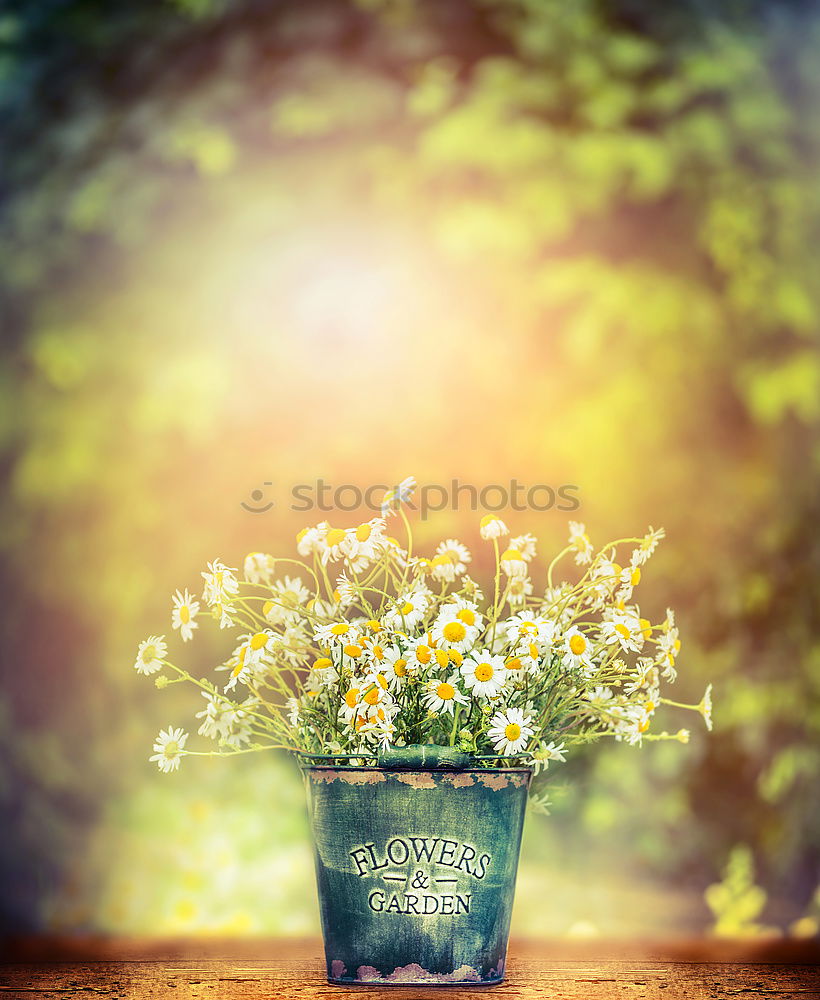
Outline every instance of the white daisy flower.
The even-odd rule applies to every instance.
[[[634,672],[624,685],[624,689],[627,694],[631,694],[645,688],[657,686],[659,672],[658,667],[652,659],[647,657],[639,657],[634,667]],[[621,665],[625,673],[629,669],[622,660],[615,660],[611,666]]]
[[[216,560],[207,564],[207,571],[200,573],[205,582],[203,590],[203,598],[209,606],[228,603],[238,594],[239,585],[235,575],[236,570],[225,566],[220,560]]]
[[[407,665],[407,670],[411,675],[425,670],[432,664],[436,662],[434,658],[434,650],[427,640],[426,636],[412,644],[408,649],[406,653]]]
[[[456,539],[446,539],[438,545],[435,555],[438,557],[444,557],[452,564],[454,576],[460,576],[464,574],[467,566],[471,561],[471,554],[465,545]]]
[[[619,587],[616,597],[622,601],[628,601],[632,596],[633,590],[640,582],[642,573],[640,565],[633,562],[622,570],[619,579]]]
[[[585,525],[579,522],[569,521],[569,544],[575,551],[575,562],[580,565],[590,563],[592,558],[593,548],[589,538],[586,533]]]
[[[291,727],[296,728],[298,727],[300,719],[299,710],[300,712],[299,700],[295,697],[291,697],[286,700],[285,706],[287,719]]]
[[[346,560],[352,571],[359,573],[378,560],[386,545],[385,532],[385,521],[381,518],[375,518],[348,530],[343,548]]]
[[[236,706],[229,700],[214,694],[201,692],[206,701],[206,708],[196,714],[196,718],[203,720],[198,730],[199,734],[211,739],[223,741],[229,745],[237,747],[251,740],[250,720],[245,710],[259,704],[255,698],[249,698],[240,706]]]
[[[381,665],[382,671],[387,678],[392,690],[396,690],[403,686],[408,676],[408,661],[406,655],[397,647],[389,646],[385,648],[385,655]]]
[[[345,553],[345,544],[347,537],[347,530],[340,528],[335,528],[329,525],[320,543],[319,552],[322,563],[326,565],[329,562],[337,561],[343,557]]]
[[[428,683],[427,691],[424,697],[424,705],[433,713],[446,713],[453,714],[456,705],[468,705],[468,698],[458,689],[458,674],[454,672],[445,679],[431,679]]]
[[[339,674],[335,667],[331,658],[327,657],[319,657],[313,662],[306,681],[306,688],[317,690],[334,685],[339,679]]]
[[[172,625],[173,629],[179,630],[183,641],[188,641],[192,639],[194,630],[199,626],[196,620],[200,605],[186,589],[183,594],[178,589],[173,596]]]
[[[556,628],[555,621],[543,615],[538,615],[526,612],[521,612],[512,616],[502,623],[502,627],[513,643],[521,641],[533,641],[541,645],[546,646],[552,643],[554,639]]]
[[[429,596],[427,592],[419,589],[400,597],[395,607],[384,615],[384,623],[389,627],[402,631],[413,629],[422,621],[429,607]]]
[[[586,692],[583,696],[588,701],[593,704],[605,704],[613,700],[613,691],[609,688],[600,685]]]
[[[559,744],[554,742],[547,743],[541,742],[537,750],[532,753],[532,760],[533,770],[536,775],[547,769],[550,761],[566,762],[564,742]]]
[[[441,605],[438,617],[440,621],[457,620],[469,628],[474,628],[480,631],[483,626],[483,616],[478,612],[477,604],[460,596],[454,596],[446,603]]]
[[[170,727],[166,730],[161,730],[153,745],[154,754],[149,758],[149,762],[155,762],[164,774],[178,769],[181,758],[184,754],[184,747],[189,735],[181,728]]]
[[[638,616],[632,613],[625,612],[614,614],[601,622],[600,632],[603,639],[608,645],[618,644],[624,651],[635,652],[640,652],[644,643],[644,633],[642,624]]]
[[[306,558],[314,554],[320,555],[322,551],[324,543],[324,538],[329,528],[328,522],[322,522],[316,526],[303,528],[296,536],[297,548],[299,555]]]
[[[263,630],[255,633],[246,637],[247,643],[247,650],[245,661],[249,666],[255,667],[264,661],[273,648],[275,637],[274,633],[270,630]]]
[[[351,686],[345,693],[339,711],[339,715],[345,723],[350,723],[359,711],[361,700],[361,688],[358,686]]]
[[[430,631],[431,638],[437,645],[446,650],[455,649],[463,653],[474,645],[481,629],[474,624],[470,625],[458,617],[459,611],[439,614]],[[461,609],[462,614],[466,611],[467,617],[475,621],[475,615],[468,609]]]
[[[356,590],[354,586],[344,573],[337,578],[336,586],[333,592],[333,599],[340,608],[345,608],[349,607],[355,602],[357,594]]]
[[[327,647],[339,646],[352,641],[357,642],[360,637],[359,630],[346,621],[340,620],[315,627],[313,634],[316,641],[320,646]]]
[[[233,615],[235,614],[235,607],[231,604],[216,602],[211,607],[211,615],[219,624],[220,629],[224,629],[232,627],[234,623]]]
[[[577,627],[574,626],[565,632],[561,640],[560,647],[562,654],[562,663],[569,669],[579,669],[584,672],[592,671],[593,665],[591,658],[591,644],[589,640]]]
[[[503,756],[510,756],[522,752],[535,731],[530,725],[531,717],[519,708],[509,708],[497,713],[491,718],[488,735],[494,746],[495,751]]]
[[[167,646],[164,636],[156,636],[152,635],[139,644],[136,660],[134,666],[136,671],[143,675],[152,675],[161,669],[163,660],[167,653]]]
[[[533,585],[531,579],[526,577],[510,578],[509,580],[506,592],[510,610],[521,607],[525,604],[527,597],[531,596],[533,592]]]
[[[299,577],[291,577],[286,575],[283,579],[279,579],[274,582],[272,589],[275,596],[279,599],[279,603],[288,608],[295,609],[307,604],[311,596],[310,592]]]
[[[523,578],[527,576],[527,563],[520,551],[514,548],[509,548],[502,553],[500,560],[501,570],[509,577],[514,578]]]
[[[333,647],[332,654],[338,667],[342,672],[348,671],[361,676],[367,665],[366,648],[360,636],[350,636],[339,646]]]
[[[480,520],[480,535],[483,540],[497,539],[504,536],[508,535],[509,531],[505,523],[495,514],[487,514]]]
[[[655,551],[659,542],[665,537],[665,529],[654,529],[650,526],[648,532],[642,540],[638,548],[633,551],[631,560],[634,565],[641,565],[645,564]]]
[[[675,680],[677,673],[675,666],[676,659],[681,647],[678,630],[675,626],[661,633],[657,639],[656,661],[662,672],[663,677],[671,682]]]
[[[698,706],[698,710],[703,717],[708,731],[712,731],[713,726],[712,719],[712,691],[713,685],[710,683],[707,687],[701,701]]]
[[[245,580],[253,584],[269,584],[272,576],[275,564],[275,560],[271,555],[260,552],[252,552],[247,555],[244,561],[243,570]]]
[[[436,555],[430,562],[430,575],[436,582],[453,583],[456,579],[456,570],[454,565],[447,555]]]
[[[525,561],[529,562],[535,557],[537,549],[537,540],[535,536],[530,533],[520,535],[510,539],[510,548],[520,552]]]
[[[505,661],[505,669],[507,679],[513,682],[517,681],[523,678],[527,672],[527,670],[521,656],[517,655],[511,655]]]
[[[402,503],[409,504],[417,487],[417,482],[415,477],[410,476],[401,481],[398,485],[386,492],[381,505],[381,513],[383,517],[391,516],[397,512]]]
[[[538,674],[541,670],[545,656],[545,646],[534,638],[529,641],[526,639],[516,646],[513,652],[520,662],[526,674],[532,676]]]
[[[507,673],[503,657],[477,651],[465,658],[460,670],[465,684],[472,694],[488,698],[492,698],[498,695],[502,689],[507,679]]]

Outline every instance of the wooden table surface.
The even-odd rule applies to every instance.
[[[25,939],[6,943],[0,968],[0,998],[18,997],[27,1000],[88,997],[235,1000],[242,998],[274,998],[278,1000],[338,999],[355,991],[374,997],[473,1000],[483,993],[505,1000],[608,1000],[615,997],[626,999],[699,1000],[703,998],[820,998],[820,950],[817,942],[772,942],[765,944],[699,941],[658,944],[511,941],[506,982],[496,987],[438,987],[330,986],[326,981],[319,940],[147,942],[115,940]]]

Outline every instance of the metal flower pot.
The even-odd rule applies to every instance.
[[[381,755],[374,766],[303,764],[315,847],[315,861],[329,982],[335,983],[422,984],[493,984],[503,980],[511,912],[530,773],[526,768],[479,768],[468,756],[439,747],[408,747]]]

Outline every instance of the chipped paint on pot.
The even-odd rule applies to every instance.
[[[380,767],[303,766],[315,847],[316,871],[329,981],[337,983],[460,985],[497,983],[503,979],[510,919],[530,772],[526,769],[438,769],[430,766],[411,770],[383,763]]]

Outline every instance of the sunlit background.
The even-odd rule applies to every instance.
[[[131,669],[138,640],[169,628],[171,590],[197,584],[207,558],[239,566],[248,550],[292,551],[295,531],[326,516],[342,527],[357,515],[289,510],[293,485],[390,483],[412,473],[423,483],[574,484],[593,542],[663,524],[669,536],[645,575],[645,604],[656,616],[675,606],[684,641],[676,696],[694,702],[714,682],[715,732],[670,713],[663,725],[693,725],[691,744],[590,748],[553,772],[551,816],[528,818],[513,932],[534,935],[816,934],[820,912],[820,811],[818,807],[820,496],[819,240],[820,16],[812,3],[499,0],[175,0],[161,4],[52,0],[8,7],[0,17],[2,415],[3,691],[0,703],[3,923],[7,929],[152,935],[319,932],[303,793],[295,764],[285,758],[188,759],[178,774],[163,777],[147,759],[159,726],[190,723],[198,695],[175,688],[161,693]],[[479,513],[461,507],[418,525],[422,548],[455,533],[475,549]],[[513,531],[535,531],[545,553],[563,543],[568,514],[504,512]],[[184,651],[195,674],[225,655],[219,635],[206,627]]]

